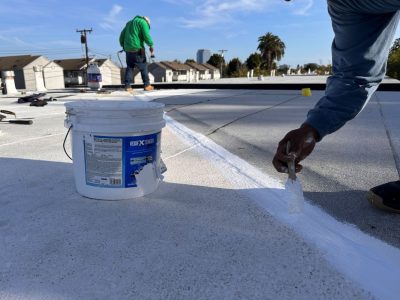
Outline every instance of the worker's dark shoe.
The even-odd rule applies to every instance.
[[[146,86],[144,88],[145,91],[150,91],[154,90],[154,87],[150,85]]]
[[[368,192],[367,196],[370,203],[376,207],[387,211],[396,213],[400,213],[400,180],[397,181],[386,183],[373,188]]]

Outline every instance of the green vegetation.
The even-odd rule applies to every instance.
[[[207,62],[208,63],[218,68],[220,68],[225,65],[225,61],[223,57],[219,54],[213,54]]]
[[[400,79],[400,38],[399,38],[395,40],[393,45],[390,50],[388,59],[387,68],[387,75],[391,77],[396,79]]]
[[[234,58],[228,63],[227,67],[226,72],[229,77],[241,77],[246,76],[247,71],[242,63],[239,58]]]
[[[224,57],[220,54],[213,54],[207,62],[221,70],[223,76],[234,77],[246,77],[249,70],[254,70],[253,76],[257,76],[261,75],[265,76],[269,76],[272,70],[276,70],[276,75],[286,75],[290,69],[290,74],[307,73],[309,71],[315,74],[322,75],[330,74],[331,70],[331,65],[320,65],[311,62],[301,66],[299,65],[295,68],[285,64],[278,66],[278,62],[284,57],[285,53],[286,45],[277,35],[268,32],[258,38],[257,51],[249,55],[249,56],[243,64],[239,58],[234,58],[226,63]],[[400,77],[400,41],[398,41],[397,46],[398,53],[397,56],[398,65],[397,70]],[[189,58],[186,62],[191,62],[195,60]]]
[[[264,35],[259,37],[258,40],[259,43],[257,48],[260,52],[263,59],[264,64],[267,71],[271,71],[273,68],[273,63],[280,60],[284,55],[286,46],[285,45],[278,36],[272,34],[269,32]]]

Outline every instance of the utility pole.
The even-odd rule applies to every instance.
[[[228,51],[229,50],[220,49],[222,50],[219,50],[217,51],[221,53],[221,57],[224,58],[224,53]],[[221,67],[220,65],[221,72],[220,70],[221,74],[221,79],[222,77],[222,73],[223,61],[221,61]]]
[[[88,49],[87,42],[87,33],[91,33],[92,32],[92,28],[90,29],[86,29],[78,30],[78,29],[75,31],[81,33],[81,44],[85,44],[86,62],[86,70],[87,70],[89,63]]]

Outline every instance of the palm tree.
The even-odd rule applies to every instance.
[[[264,35],[259,37],[258,40],[259,44],[257,49],[260,50],[262,57],[265,61],[265,64],[268,71],[271,71],[273,65],[275,60],[279,61],[284,55],[285,49],[285,45],[278,36],[274,35],[270,32],[269,32]]]

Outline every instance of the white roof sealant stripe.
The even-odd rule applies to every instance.
[[[376,297],[382,299],[397,299],[400,292],[400,286],[397,281],[400,276],[400,250],[362,232],[353,225],[341,223],[320,209],[306,201],[303,214],[289,214],[287,206],[287,194],[282,183],[257,169],[245,161],[218,145],[208,138],[189,129],[166,115],[167,126],[188,144],[202,154],[220,169],[225,178],[234,183],[238,190],[246,194],[268,213],[284,224],[291,228],[306,240],[322,251],[327,259],[334,267],[367,291],[371,292]]]

